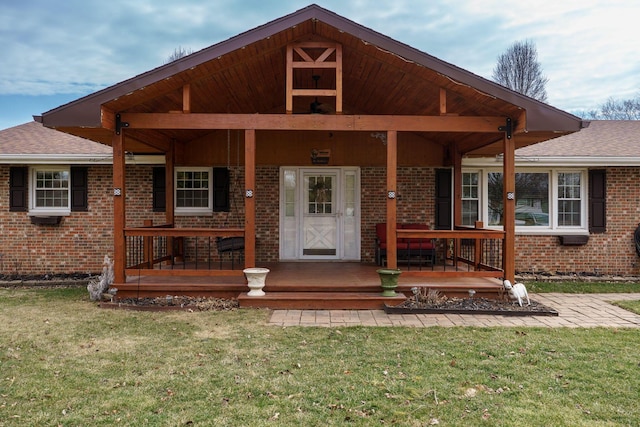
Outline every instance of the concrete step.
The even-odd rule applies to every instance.
[[[303,309],[312,310],[335,309],[383,309],[385,304],[391,305],[395,305],[399,304],[407,298],[401,293],[394,297],[384,297],[379,293],[351,292],[268,292],[263,296],[248,296],[246,292],[240,294],[238,298],[240,307],[267,308],[276,309]]]

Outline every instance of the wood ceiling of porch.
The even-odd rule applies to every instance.
[[[252,114],[285,114],[286,47],[289,43],[303,41],[333,41],[343,45],[343,99],[345,115],[390,115],[439,116],[444,107],[447,114],[460,116],[509,117],[524,121],[524,110],[520,107],[469,85],[458,81],[424,65],[366,41],[360,37],[317,19],[308,19],[248,44],[239,45],[216,56],[216,45],[159,68],[174,67],[177,72],[141,87],[137,76],[122,85],[132,82],[130,93],[102,103],[104,113],[158,113],[181,112],[183,108],[183,86],[189,85],[190,113]],[[141,153],[163,152],[169,141],[188,142],[202,137],[210,130],[126,130],[126,151]],[[455,143],[460,151],[467,153],[475,150],[484,155],[501,153],[503,133],[438,132],[415,132],[426,140],[436,142],[444,146]],[[335,74],[333,69],[307,69],[294,72],[295,88],[314,88],[313,74],[319,75],[318,88],[335,88]],[[58,126],[61,130],[107,144],[111,144],[112,130],[107,128],[68,127]],[[558,135],[548,132],[531,132],[516,138],[517,148]],[[296,99],[293,114],[308,114],[313,97]],[[441,89],[446,90],[446,107],[441,104]],[[320,98],[320,102],[333,103],[332,99]],[[242,41],[242,35],[230,41]],[[420,52],[427,59],[438,60]],[[193,65],[185,69],[186,63]]]

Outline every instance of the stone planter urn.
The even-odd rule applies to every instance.
[[[248,296],[264,296],[265,292],[262,290],[265,285],[267,274],[271,271],[266,268],[253,267],[255,268],[247,268],[243,270],[247,280],[250,291],[248,292]]]
[[[380,269],[376,271],[379,275],[381,282],[381,286],[383,290],[382,296],[389,297],[394,297],[397,295],[395,291],[398,285],[398,278],[401,273],[401,269]]]

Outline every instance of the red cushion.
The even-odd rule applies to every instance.
[[[387,223],[380,223],[376,224],[376,235],[378,239],[381,244],[384,243],[386,244],[387,239],[386,224]]]
[[[409,248],[413,251],[427,250],[431,250],[434,249],[434,245],[429,241],[426,239],[415,239],[413,240],[412,240],[407,244]],[[416,240],[422,240],[421,242]]]
[[[403,224],[402,227],[404,229],[411,229],[424,230],[428,230],[430,229],[428,225],[426,224],[410,223],[406,223],[408,224]]]

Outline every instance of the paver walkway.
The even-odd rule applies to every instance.
[[[282,326],[319,326],[323,327],[366,326],[399,326],[418,327],[441,326],[445,327],[458,326],[476,326],[480,327],[499,326],[526,327],[623,327],[640,328],[640,316],[610,304],[609,301],[640,300],[640,293],[628,294],[621,293],[611,294],[577,294],[545,293],[543,294],[530,294],[530,298],[559,312],[559,316],[515,316],[440,314],[388,314],[381,310],[275,310],[270,317],[270,324]]]

